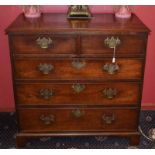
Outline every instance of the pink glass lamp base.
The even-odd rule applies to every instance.
[[[126,19],[131,17],[131,11],[130,7],[126,5],[122,5],[121,7],[120,5],[115,13],[115,16],[119,18],[125,18]]]
[[[26,18],[39,18],[41,15],[40,6],[36,5],[27,5],[23,7],[23,11],[25,15]]]

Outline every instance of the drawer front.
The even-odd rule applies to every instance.
[[[28,59],[24,58],[26,59],[16,59],[15,64],[15,78],[18,79],[39,79],[43,80],[47,79],[58,80],[78,80],[83,79],[88,80],[86,79],[93,80],[101,80],[132,79],[140,79],[142,78],[143,68],[143,59],[117,59],[117,64],[113,64],[111,63],[111,59],[97,60],[66,60],[54,60],[39,58],[41,59]]]
[[[98,109],[94,108],[84,109],[71,108],[67,109],[51,109],[44,108],[40,109],[20,109],[18,113],[19,117],[20,131],[23,132],[57,132],[62,131],[60,132],[67,131],[133,131],[137,130],[139,110],[127,109],[101,109],[103,108]]]
[[[90,84],[84,83],[59,84],[41,84],[43,83],[35,84],[18,84],[16,85],[17,103],[23,105],[64,105],[62,104],[69,105],[102,105],[111,106],[132,105],[138,105],[139,102],[140,104],[141,94],[141,85],[137,83],[125,83],[121,82],[113,83],[115,82],[107,83]]]
[[[15,36],[12,38],[12,42],[13,48],[15,53],[20,54],[72,54],[76,52],[76,40],[75,36],[68,36],[70,35],[62,36],[42,35],[38,36],[34,35],[27,35],[25,36]]]
[[[126,55],[126,54],[130,55],[135,54],[143,54],[146,48],[146,38],[140,35],[113,35],[115,36],[110,35],[104,36],[98,35],[89,35],[87,36],[82,36],[81,39],[81,43],[82,53],[85,54],[101,54],[112,55],[113,53],[113,48],[115,45],[116,49],[116,55],[122,54]]]

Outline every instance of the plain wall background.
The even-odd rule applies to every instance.
[[[10,63],[9,50],[7,36],[4,31],[7,26],[16,18],[18,14],[22,12],[22,6],[0,6],[0,111],[10,111],[14,109],[14,103],[13,92],[11,76],[11,67]],[[152,31],[149,37],[148,43],[147,58],[145,71],[144,84],[143,94],[142,101],[142,106],[145,107],[150,106],[150,108],[155,108],[155,70],[155,60],[154,62],[155,54],[155,22],[154,18],[155,12],[155,6],[134,6],[134,12],[150,29]],[[63,5],[65,6],[41,6],[43,12],[66,12],[68,8],[68,6]],[[90,6],[92,13],[96,13],[113,12],[113,6],[104,6],[102,5],[98,6],[92,5],[94,6]]]

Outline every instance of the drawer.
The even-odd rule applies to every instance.
[[[12,41],[13,49],[15,53],[20,54],[71,54],[75,53],[76,49],[76,38],[75,36],[63,35],[42,35],[39,36],[35,35],[27,35],[25,36],[19,35],[15,36],[13,36]]]
[[[56,108],[52,109],[48,108],[44,108],[40,109],[36,108],[32,109],[28,108],[30,109],[19,109],[18,114],[19,118],[20,130],[22,132],[48,132],[79,131],[133,131],[137,130],[139,109],[113,109],[115,108],[110,109],[106,108],[107,109],[99,108],[90,108],[86,109],[82,108],[64,108],[66,109]]]
[[[113,48],[110,48],[116,46],[116,56],[119,55],[128,55],[141,54],[145,52],[146,48],[146,46],[147,38],[146,38],[142,35],[104,35],[85,35],[81,37],[81,45],[82,53],[85,54],[101,54],[112,55],[113,53]]]
[[[126,83],[120,82],[109,82],[105,83],[95,83],[97,84],[89,83],[67,83],[63,84],[63,83],[54,84],[50,83],[42,83],[34,84],[36,83],[23,84],[19,84],[21,83],[16,84],[16,95],[17,103],[23,105],[77,105],[98,105],[113,106],[130,105],[135,106],[139,104],[140,104],[141,94],[141,86],[139,83],[131,82]]]
[[[42,58],[38,59],[27,58],[23,59],[16,59],[15,62],[15,77],[16,79],[20,79],[51,80],[82,80],[80,79],[88,80],[86,79],[93,80],[108,80],[127,79],[125,80],[132,79],[141,79],[143,74],[143,59],[117,59],[117,64],[115,64],[111,63],[111,59],[87,60],[86,59],[80,60],[61,60]]]

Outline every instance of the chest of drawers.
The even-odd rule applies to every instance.
[[[37,19],[26,19],[22,13],[6,30],[9,37],[10,52],[12,65],[12,69],[14,92],[16,107],[18,124],[17,143],[17,147],[22,147],[28,138],[46,136],[86,136],[90,135],[95,136],[101,135],[118,136],[124,136],[129,138],[132,145],[137,145],[139,141],[139,137],[138,126],[143,84],[144,70],[147,41],[149,30],[134,14],[130,20],[119,20],[115,18],[113,14],[95,14],[91,20],[67,20],[65,14],[50,14],[46,13]],[[116,63],[112,62],[113,54],[115,49]]]

